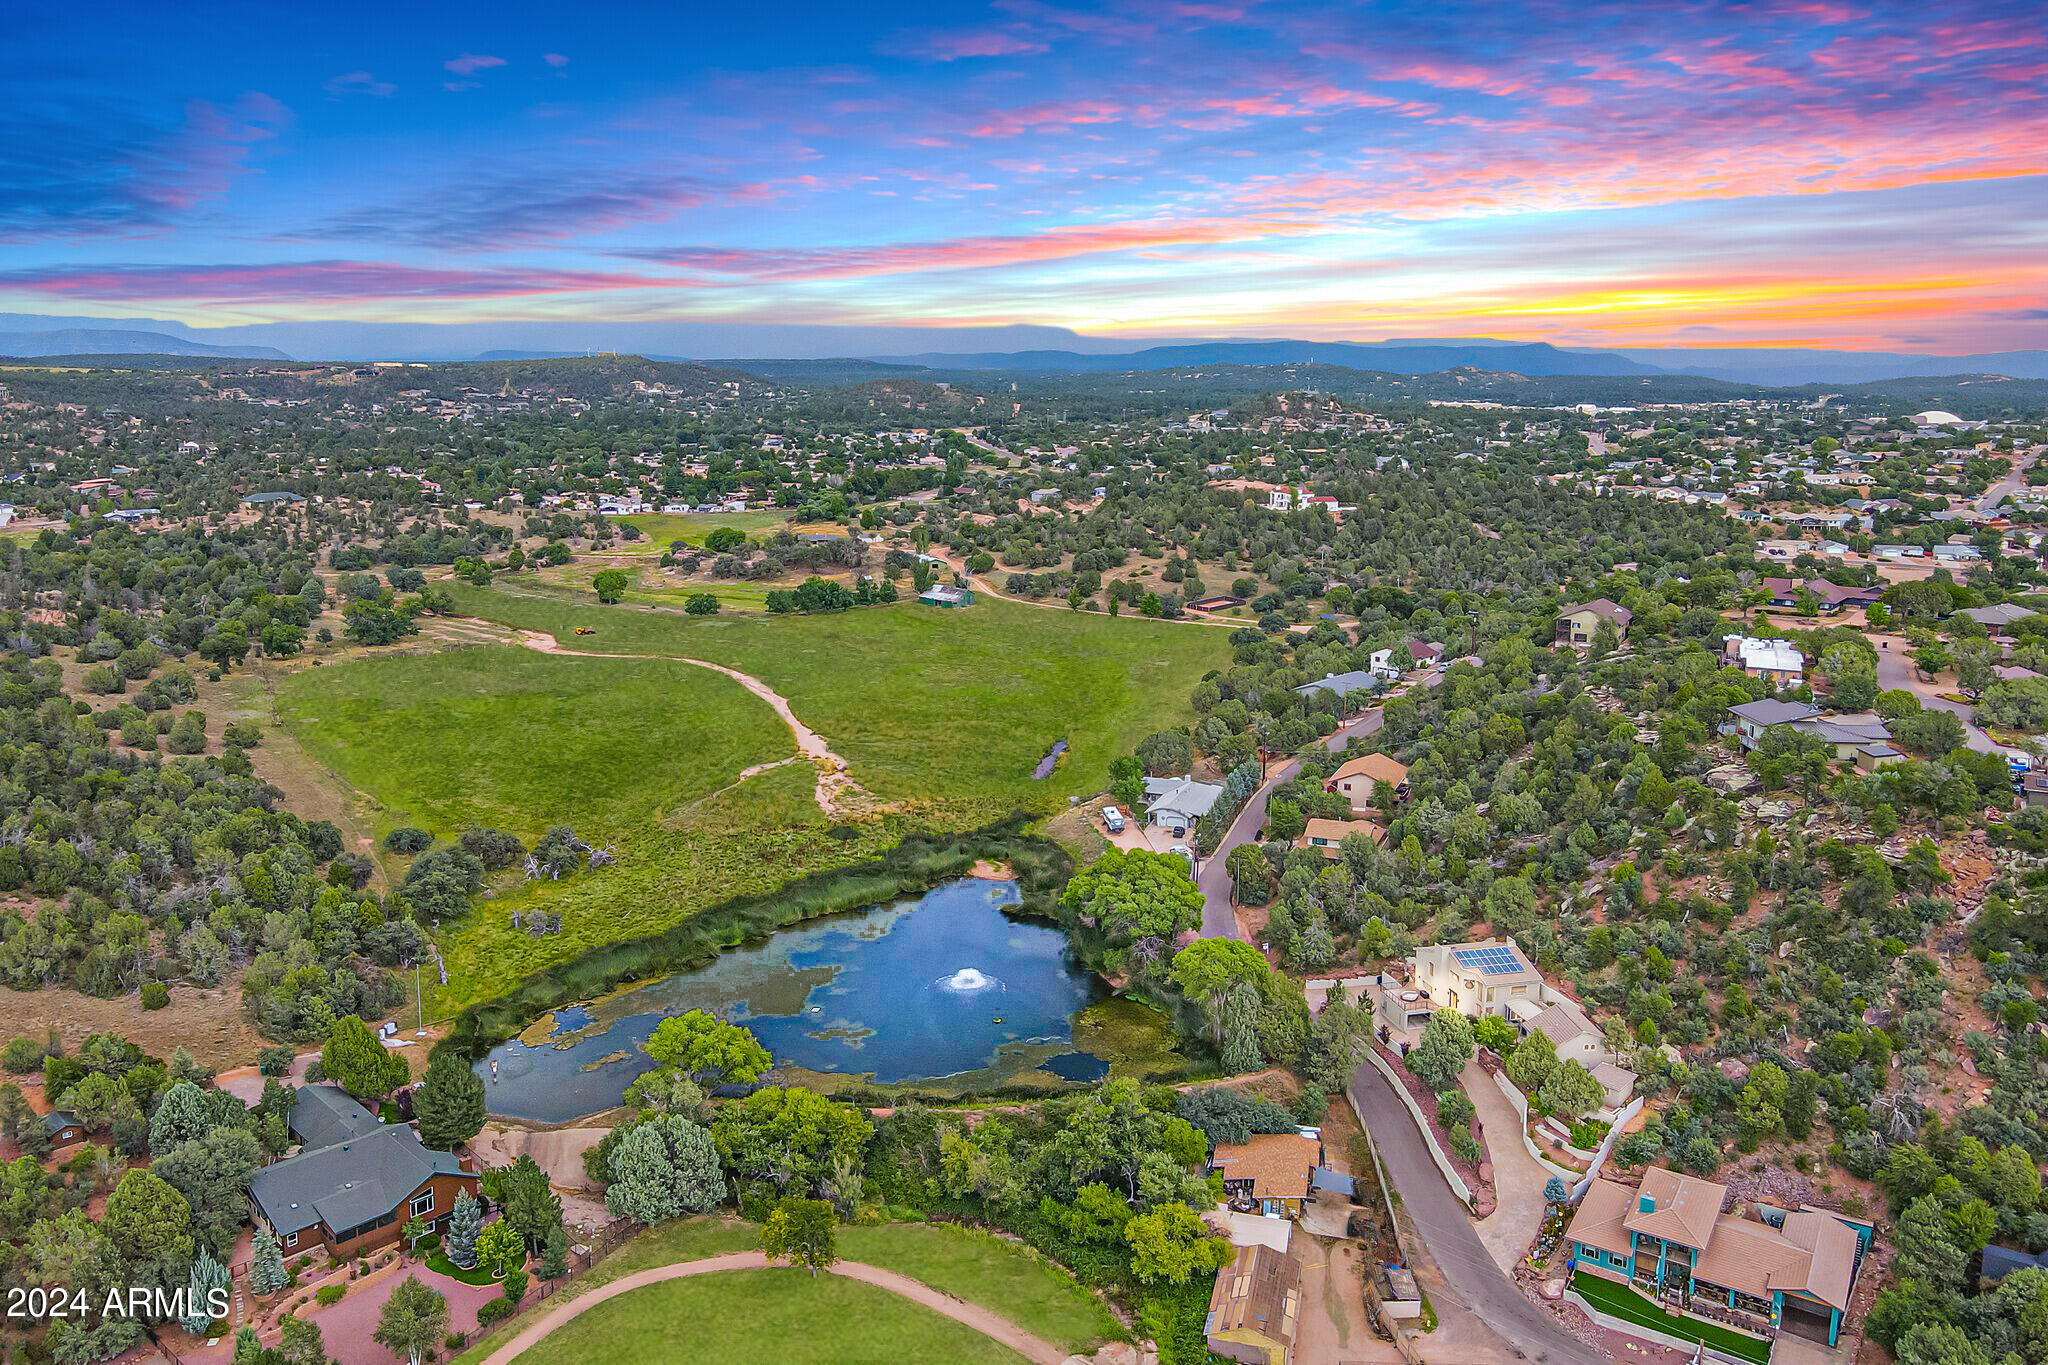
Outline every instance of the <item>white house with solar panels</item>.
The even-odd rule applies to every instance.
[[[1420,948],[1409,960],[1405,981],[1381,976],[1376,1014],[1381,1039],[1402,1054],[1418,1040],[1432,1013],[1444,1008],[1475,1018],[1491,1015],[1507,1019],[1521,1035],[1540,1030],[1556,1045],[1558,1058],[1580,1061],[1602,1085],[1609,1110],[1625,1105],[1634,1092],[1637,1077],[1611,1055],[1602,1033],[1579,1003],[1548,983],[1512,940],[1498,939],[1466,944],[1435,944]]]

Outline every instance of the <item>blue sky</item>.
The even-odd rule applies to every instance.
[[[1642,345],[1776,343],[1926,351],[2048,345],[2048,6],[1949,0],[1918,4],[1775,0],[1754,4],[1476,3],[1315,5],[1224,0],[1076,5],[1004,0],[994,5],[564,6],[277,7],[47,6],[16,14],[0,65],[0,310],[172,317],[196,325],[278,320],[674,319],[920,325],[1044,322],[1115,335],[1477,336]]]

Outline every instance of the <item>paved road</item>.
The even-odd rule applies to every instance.
[[[1878,680],[1881,688],[1908,690],[1918,697],[1925,709],[1946,711],[1956,716],[1964,724],[1967,745],[1978,752],[2005,754],[2006,750],[1973,723],[1973,707],[1939,696],[1938,684],[1921,679],[1910,655],[1910,646],[1902,636],[1883,637],[1878,660]]]
[[[1368,1127],[1404,1209],[1445,1278],[1450,1295],[1500,1339],[1509,1358],[1549,1365],[1573,1365],[1598,1359],[1597,1353],[1558,1326],[1503,1274],[1433,1162],[1416,1127],[1385,1078],[1367,1063],[1353,1072],[1350,1096],[1354,1108]],[[1427,1358],[1430,1350],[1426,1336],[1419,1343]]]
[[[1292,780],[1300,772],[1301,758],[1295,758],[1273,771],[1236,816],[1215,852],[1204,861],[1196,878],[1205,898],[1202,932],[1204,937],[1241,937],[1232,905],[1231,886],[1226,866],[1229,852],[1241,844],[1254,840],[1264,823],[1268,802],[1275,788]],[[1329,753],[1340,753],[1352,738],[1373,735],[1384,723],[1381,709],[1376,707],[1349,721],[1320,742]],[[1421,679],[1423,687],[1436,687],[1442,670],[1433,669]]]
[[[2030,451],[2014,464],[2011,473],[1991,486],[1976,504],[1978,512],[1989,514],[2002,502],[2023,486],[2026,474],[2039,458],[2041,451]]]

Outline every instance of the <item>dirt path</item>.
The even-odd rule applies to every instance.
[[[729,677],[767,703],[790,729],[801,757],[819,769],[815,795],[818,806],[831,818],[850,818],[873,809],[870,795],[851,778],[847,761],[831,749],[821,737],[797,718],[787,700],[759,679],[735,669],[707,661],[677,655],[588,651],[567,648],[550,632],[523,629],[517,633],[526,647],[549,655],[601,659],[649,659],[677,662],[718,672]],[[790,759],[751,766],[732,785],[784,765]]]
[[[1037,1365],[1058,1365],[1068,1354],[984,1308],[961,1301],[900,1274],[863,1263],[842,1261],[832,1266],[829,1272],[898,1294],[1002,1343]],[[634,1272],[546,1313],[486,1358],[482,1365],[509,1365],[573,1318],[597,1304],[648,1285],[681,1278],[733,1270],[765,1268],[771,1264],[759,1251],[733,1253]]]

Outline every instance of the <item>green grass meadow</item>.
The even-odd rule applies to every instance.
[[[437,1018],[506,994],[528,977],[601,946],[666,931],[708,907],[872,859],[913,832],[971,830],[1022,811],[1046,816],[1105,785],[1107,763],[1152,731],[1186,721],[1190,689],[1205,670],[1227,664],[1228,644],[1219,631],[988,602],[957,612],[906,603],[818,617],[697,618],[543,590],[530,594],[455,585],[461,611],[515,627],[550,631],[573,650],[654,658],[551,656],[517,646],[457,646],[438,652],[376,655],[290,674],[277,687],[275,714],[304,752],[366,800],[375,836],[407,824],[451,840],[472,824],[504,829],[530,844],[557,822],[614,851],[617,864],[552,882],[528,882],[503,871],[472,914],[435,932],[450,974],[427,1002]],[[797,762],[733,785],[742,769],[792,756],[794,740],[770,707],[731,679],[680,658],[717,662],[763,679],[850,764],[851,774],[886,811],[835,829],[814,802],[815,770]],[[563,932],[536,937],[509,924],[513,911],[560,913]],[[1056,739],[1071,748],[1044,782],[1030,772]]]
[[[437,1018],[501,994],[532,973],[613,941],[657,932],[731,897],[766,892],[793,878],[858,862],[898,842],[905,827],[893,818],[865,823],[849,838],[836,838],[814,800],[815,769],[798,762],[730,787],[742,769],[795,753],[788,730],[765,703],[714,671],[661,660],[561,658],[507,645],[373,658],[295,673],[278,689],[277,714],[306,752],[376,804],[376,833],[411,824],[449,840],[473,823],[507,830],[531,845],[551,824],[564,823],[618,855],[616,864],[556,881],[524,882],[517,871],[498,873],[492,897],[437,935],[450,980],[428,1002]],[[538,937],[510,927],[510,914],[531,908],[562,915],[563,932]]]
[[[1106,785],[1106,764],[1149,733],[1187,720],[1190,692],[1204,672],[1230,662],[1226,632],[1207,628],[1043,609],[984,598],[968,609],[947,611],[907,602],[828,615],[778,618],[691,618],[674,612],[596,605],[594,598],[525,594],[457,585],[452,588],[460,611],[516,627],[549,631],[569,646],[582,650],[694,657],[734,667],[760,678],[789,700],[796,713],[849,761],[854,776],[876,796],[941,825],[964,828],[1021,809],[1047,814]],[[1031,770],[1055,740],[1071,746],[1059,767],[1045,781],[1032,781]],[[595,628],[592,636],[575,636],[577,625]]]
[[[787,516],[780,511],[765,510],[720,514],[638,514],[615,518],[618,523],[632,526],[642,532],[645,539],[635,542],[624,542],[605,553],[661,555],[676,540],[700,547],[711,531],[727,526],[757,538],[787,524]]]

